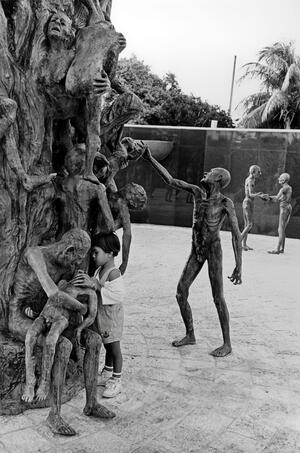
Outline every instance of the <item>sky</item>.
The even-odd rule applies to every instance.
[[[116,30],[125,34],[127,46],[120,56],[128,58],[134,54],[160,76],[170,72],[174,72],[183,91],[200,97],[210,103],[218,105],[223,109],[228,110],[229,106],[234,59],[236,54],[236,68],[232,104],[232,117],[236,120],[242,113],[241,107],[236,108],[242,98],[259,90],[258,82],[249,80],[240,84],[236,82],[243,73],[242,65],[257,60],[258,51],[279,41],[288,42],[293,41],[297,52],[300,56],[300,0],[180,0],[113,0],[111,18]]]

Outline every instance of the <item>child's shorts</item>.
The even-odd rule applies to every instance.
[[[99,311],[98,315],[98,319],[100,324],[100,334],[102,338],[103,344],[106,344],[118,341],[121,341],[123,331],[124,317],[124,309],[122,304],[106,305],[101,305],[97,307]]]

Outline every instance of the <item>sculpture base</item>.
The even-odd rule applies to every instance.
[[[49,406],[49,397],[43,401],[34,401],[31,403],[24,402],[21,398],[23,392],[25,380],[25,347],[23,343],[14,341],[0,336],[0,415],[17,415],[28,409],[40,408]],[[63,402],[69,401],[73,397],[83,388],[83,383],[82,360],[75,362],[71,358],[68,365],[66,376],[66,380],[63,393]],[[37,348],[37,369],[36,371],[38,378],[40,373],[41,354],[42,352],[41,348]]]

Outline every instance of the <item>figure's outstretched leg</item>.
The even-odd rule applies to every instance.
[[[82,342],[86,349],[84,359],[84,376],[86,395],[86,404],[83,411],[85,415],[100,418],[114,418],[116,414],[97,402],[97,381],[99,365],[99,358],[101,345],[102,341],[100,335],[93,331],[86,328],[82,333]]]
[[[32,320],[27,317],[21,309],[21,301],[16,294],[10,301],[9,310],[9,320],[8,325],[10,334],[15,338],[24,342],[28,330],[32,325]]]
[[[252,203],[250,206],[250,202],[245,203],[244,201],[243,206],[244,227],[244,229],[241,234],[242,244],[242,249],[245,251],[253,250],[253,248],[249,247],[247,244],[248,233],[249,233],[253,226],[253,210]]]
[[[284,235],[280,251],[280,253],[284,254],[282,253],[284,253],[285,245],[285,235]]]
[[[34,348],[36,344],[38,337],[43,330],[45,326],[44,320],[42,317],[38,317],[33,323],[27,332],[25,340],[25,357],[26,377],[26,381],[25,388],[23,394],[21,398],[26,402],[31,402],[34,398],[34,392],[36,381],[35,372],[35,368],[36,362],[34,354]]]
[[[282,223],[282,230],[281,237],[282,235],[281,242],[280,253],[284,253],[285,245],[286,233],[285,235],[286,228],[290,220],[292,208],[291,210],[291,206],[290,208],[286,208],[286,210],[283,214]]]
[[[77,432],[62,419],[61,414],[62,395],[64,386],[67,367],[72,349],[72,343],[66,338],[62,336],[58,339],[52,370],[51,393],[51,408],[46,421],[47,424],[54,434],[58,434],[68,436],[73,436]]]
[[[218,240],[212,244],[209,252],[208,263],[209,276],[215,305],[217,309],[219,319],[221,327],[223,339],[223,345],[217,349],[213,350],[210,354],[216,357],[223,357],[229,354],[232,351],[230,338],[229,315],[223,292],[222,258],[222,251],[220,241]]]
[[[268,251],[268,253],[273,254],[279,254],[284,253],[285,241],[285,231],[290,219],[291,211],[291,209],[285,209],[281,208],[280,211],[279,219],[278,232],[278,244],[276,249],[271,251]]]
[[[84,174],[84,179],[88,180],[96,184],[99,184],[99,181],[93,172],[94,160],[97,152],[100,152],[101,147],[100,130],[100,119],[102,107],[102,95],[97,96],[92,96],[88,97],[86,101],[85,116],[85,121],[87,134],[86,139],[87,143],[86,144],[86,166]]]
[[[278,240],[277,251],[280,255],[283,244],[285,235],[285,226],[286,228],[285,221],[285,212],[281,210],[280,211],[279,221],[278,232]]]
[[[89,20],[89,25],[96,23],[100,21],[104,21],[105,19],[102,9],[99,3],[99,0],[81,0],[81,2],[85,5],[88,10],[90,15]]]
[[[186,335],[180,340],[175,340],[171,343],[174,347],[178,347],[182,346],[196,343],[194,332],[193,323],[192,311],[190,306],[188,300],[189,289],[192,283],[200,271],[205,261],[204,257],[200,260],[197,259],[196,254],[192,248],[191,253],[185,266],[179,281],[177,288],[177,292],[176,297],[180,310],[183,321],[185,325],[186,331]]]
[[[51,372],[53,364],[56,345],[60,335],[67,328],[68,324],[68,320],[63,316],[53,323],[48,334],[47,335],[45,340],[45,344],[43,349],[42,366],[41,377],[39,386],[36,393],[37,400],[43,400],[47,398],[50,388]]]

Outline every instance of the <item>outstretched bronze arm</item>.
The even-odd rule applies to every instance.
[[[62,300],[62,303],[63,307],[69,310],[74,311],[78,311],[83,315],[87,312],[87,308],[85,304],[82,303],[69,294],[64,292],[63,293],[59,293],[63,296],[61,300]]]
[[[152,167],[155,168],[165,182],[172,187],[176,189],[179,189],[184,190],[193,194],[197,193],[202,190],[197,186],[189,183],[185,181],[174,178],[156,159],[152,157],[151,153],[148,147],[147,146],[143,155],[143,158],[151,163]]]
[[[120,271],[122,275],[125,273],[127,266],[128,262],[131,243],[132,236],[131,231],[131,226],[129,210],[126,204],[121,202],[119,204],[119,214],[121,219],[123,231],[122,238],[122,262],[119,268]]]
[[[291,192],[291,189],[286,188],[282,187],[276,195],[263,194],[261,198],[265,201],[272,202],[276,203],[277,202],[281,201],[282,198],[286,193]]]
[[[242,266],[242,248],[241,233],[239,229],[238,222],[233,202],[227,198],[226,203],[226,209],[231,228],[232,236],[232,244],[234,252],[235,259],[236,265],[234,270],[232,274],[229,278],[234,284],[241,284],[242,282],[241,278]]]
[[[281,198],[284,194],[285,191],[284,188],[281,188],[278,193],[277,195],[269,196],[269,201],[273,202],[277,202],[281,200]]]
[[[249,196],[252,198],[259,198],[262,194],[262,192],[253,192],[254,187],[254,183],[252,182],[251,181],[248,187]]]

